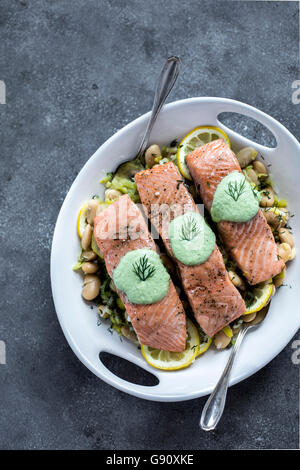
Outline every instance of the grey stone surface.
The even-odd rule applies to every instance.
[[[0,339],[7,343],[7,365],[0,365],[0,449],[233,449],[294,448],[298,446],[298,371],[291,361],[291,344],[260,372],[230,390],[225,414],[217,432],[206,434],[198,429],[198,418],[206,398],[180,403],[156,403],[139,400],[113,389],[98,379],[79,362],[67,344],[57,320],[51,294],[49,271],[50,245],[57,214],[70,185],[86,160],[115,131],[150,108],[154,82],[165,57],[170,54],[180,54],[183,64],[181,76],[170,100],[203,95],[230,97],[256,106],[278,119],[299,139],[299,108],[291,103],[292,81],[299,79],[298,34],[298,2],[201,1],[95,0],[2,0],[0,16],[0,79],[5,80],[7,88],[7,105],[0,105],[1,134],[1,300]]]

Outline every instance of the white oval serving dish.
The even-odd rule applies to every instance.
[[[205,354],[197,359],[189,368],[172,372],[166,372],[153,369],[146,363],[137,347],[126,340],[121,342],[117,333],[110,335],[106,325],[97,326],[96,309],[92,310],[81,298],[81,276],[71,270],[78,256],[80,248],[76,230],[76,221],[79,209],[85,201],[95,194],[104,194],[99,181],[107,171],[113,171],[120,163],[133,158],[136,153],[150,113],[140,117],[120,130],[101,146],[87,162],[76,178],[65,199],[58,217],[53,238],[51,257],[51,281],[54,301],[59,321],[69,344],[82,363],[101,379],[120,390],[141,398],[159,401],[176,401],[193,399],[210,393],[221,375],[229,354],[228,350],[220,352],[212,348]],[[166,145],[175,138],[179,139],[196,126],[205,125],[215,125],[225,129],[234,147],[252,145],[262,153],[266,162],[272,164],[271,171],[278,188],[280,196],[286,198],[292,214],[300,204],[300,189],[299,185],[300,163],[300,145],[290,132],[276,120],[251,106],[229,99],[204,97],[187,99],[171,103],[163,108],[151,136],[151,142]],[[300,327],[298,290],[300,271],[300,255],[288,265],[286,281],[287,286],[279,290],[273,300],[267,317],[262,325],[247,335],[242,345],[231,374],[230,386],[248,377],[263,367],[277,355],[287,344]],[[268,148],[257,144],[237,134],[220,123],[217,116],[223,112],[235,112],[254,118],[268,128],[276,136],[277,148]],[[141,386],[126,381],[116,376],[106,368],[99,358],[100,351],[112,353],[134,363],[155,375],[160,382],[155,386]],[[296,216],[291,221],[296,243],[300,229],[300,219]]]

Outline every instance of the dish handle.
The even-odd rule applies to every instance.
[[[167,380],[165,379],[166,372],[154,369],[147,364],[142,357],[140,358],[136,355],[127,353],[121,355],[119,351],[113,350],[109,347],[102,347],[100,350],[94,351],[93,360],[86,364],[95,374],[107,383],[115,387],[120,390],[141,398],[159,401],[165,401],[170,394],[170,387]],[[129,381],[120,377],[110,370],[101,360],[100,355],[103,352],[124,359],[145,370],[157,379],[158,383],[155,385],[140,385]]]
[[[227,127],[219,121],[219,116],[221,113],[228,112],[237,113],[253,119],[257,121],[271,132],[276,140],[277,146],[273,148],[266,147],[263,145],[255,143],[256,147],[260,148],[260,150],[266,152],[271,153],[285,148],[285,144],[287,129],[272,117],[257,109],[247,104],[232,100],[229,99],[214,103],[214,109],[218,125],[223,128],[225,128],[232,134],[238,138],[240,138],[240,135],[236,133],[231,129]]]

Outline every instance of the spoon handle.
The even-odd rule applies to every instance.
[[[168,58],[161,71],[156,87],[150,120],[149,121],[143,138],[138,152],[137,157],[141,157],[147,147],[151,131],[158,115],[163,105],[174,85],[177,79],[179,73],[180,65],[180,60],[177,56],[173,56]]]
[[[211,394],[204,407],[202,413],[200,421],[200,426],[203,430],[208,431],[215,429],[223,413],[225,405],[228,386],[229,377],[235,357],[238,351],[242,341],[246,333],[248,326],[244,324],[238,334],[235,344],[232,348],[231,353],[225,368],[222,375],[219,380],[215,388]]]

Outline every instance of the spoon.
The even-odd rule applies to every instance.
[[[141,142],[137,155],[137,159],[141,160],[142,157],[148,145],[150,134],[156,120],[161,109],[173,87],[176,81],[179,74],[180,66],[181,62],[179,58],[180,57],[172,56],[168,58],[163,67],[157,82],[151,114],[151,116],[146,128],[145,133]]]
[[[151,114],[137,154],[133,159],[120,164],[114,172],[114,176],[112,180],[112,184],[117,176],[124,178],[130,179],[134,182],[134,175],[138,172],[144,169],[144,153],[148,145],[150,134],[156,120],[161,109],[173,87],[179,74],[180,66],[181,62],[179,58],[175,56],[171,56],[166,61],[162,69],[156,85],[155,92]]]
[[[229,378],[234,361],[243,339],[249,329],[257,326],[263,321],[267,313],[268,307],[258,312],[255,318],[251,322],[243,324],[239,332],[234,345],[232,348],[230,356],[223,372],[218,382],[206,403],[203,409],[200,421],[200,427],[206,431],[214,430],[222,416],[224,409],[226,400]]]

